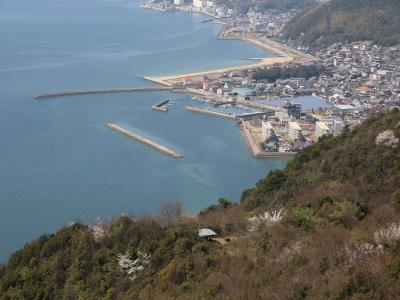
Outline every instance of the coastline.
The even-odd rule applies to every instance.
[[[258,68],[267,66],[294,63],[302,63],[316,60],[316,58],[310,55],[289,47],[285,45],[272,40],[260,34],[244,35],[227,35],[225,31],[225,27],[224,25],[217,37],[217,39],[224,40],[237,40],[246,42],[252,44],[276,55],[272,57],[267,57],[256,59],[258,62],[236,66],[207,70],[182,74],[177,74],[161,76],[143,76],[142,78],[151,82],[170,87],[177,83],[181,83],[185,78],[200,79],[204,76],[207,76],[211,78],[219,76],[223,74],[237,71],[241,71],[253,68]]]

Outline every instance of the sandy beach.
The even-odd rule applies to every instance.
[[[234,35],[230,36],[226,36],[222,30],[218,37],[219,39],[230,40],[240,40],[251,43],[257,46],[275,54],[277,56],[257,59],[254,63],[237,66],[202,71],[184,74],[179,74],[163,76],[145,76],[144,79],[166,86],[171,86],[176,83],[180,83],[186,78],[190,77],[194,79],[200,78],[204,76],[213,77],[217,77],[223,74],[238,71],[254,68],[258,68],[270,65],[278,64],[299,63],[314,60],[316,59],[310,55],[306,54],[274,41],[260,35],[244,36]]]

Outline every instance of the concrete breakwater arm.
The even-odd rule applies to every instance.
[[[159,103],[152,106],[153,111],[154,110],[157,110],[162,112],[166,112],[168,111],[167,106],[169,104],[169,100],[164,100],[166,101],[163,101]]]
[[[177,158],[181,158],[185,156],[181,154],[174,151],[170,149],[146,138],[131,131],[112,123],[108,123],[107,126],[108,127],[113,130],[131,138],[135,139],[138,141],[143,143],[172,157]]]
[[[192,107],[187,106],[185,109],[187,111],[200,113],[209,115],[231,119],[235,119],[235,116],[233,115],[228,114],[211,110]]]
[[[39,94],[34,97],[36,99],[40,99],[60,97],[75,96],[89,94],[95,94],[118,93],[125,93],[142,92],[165,91],[169,91],[173,89],[170,87],[139,87],[137,88],[123,88],[101,89],[94,89],[84,90],[70,91],[66,91],[46,93]]]

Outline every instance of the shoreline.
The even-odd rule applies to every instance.
[[[241,71],[253,68],[259,68],[267,66],[294,63],[299,63],[316,60],[316,58],[310,55],[289,47],[283,44],[279,43],[259,34],[254,34],[250,36],[244,35],[234,35],[226,36],[225,31],[225,27],[224,25],[217,37],[220,40],[234,40],[246,42],[254,45],[276,55],[277,56],[267,57],[256,59],[251,59],[259,62],[235,66],[227,67],[223,67],[215,69],[179,74],[160,76],[143,76],[142,78],[151,82],[166,86],[171,87],[175,84],[180,83],[186,78],[190,77],[193,79],[199,79],[204,76],[215,77],[228,73],[237,71]]]

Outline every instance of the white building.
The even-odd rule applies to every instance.
[[[339,120],[334,120],[333,124],[330,127],[331,131],[334,135],[338,135],[342,132],[343,128],[343,122]]]
[[[316,121],[316,125],[315,134],[318,138],[324,136],[322,135],[330,134],[331,132],[330,128],[323,122],[319,122],[321,121],[317,122]]]
[[[181,6],[185,4],[184,1],[185,0],[174,0],[174,5],[179,6]]]
[[[205,0],[193,0],[193,6],[196,8],[202,8],[207,6],[207,1]]]
[[[264,141],[268,140],[275,132],[274,133],[274,128],[270,121],[263,121],[262,124],[262,136]]]
[[[286,126],[289,123],[290,119],[290,118],[286,110],[280,109],[282,110],[275,111],[275,117],[279,119],[279,123],[280,122],[282,126]]]
[[[289,138],[293,141],[297,140],[301,138],[302,134],[301,128],[297,122],[289,122]]]
[[[214,1],[210,0],[207,0],[206,2],[206,6],[209,7],[213,7],[214,5]]]

